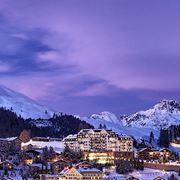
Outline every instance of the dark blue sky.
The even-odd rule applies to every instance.
[[[56,110],[76,114],[85,115],[102,111],[107,110],[111,111],[118,115],[126,113],[131,113],[142,109],[146,109],[163,98],[179,100],[180,94],[180,1],[153,0],[149,1],[139,0],[134,1],[126,0],[45,0],[20,0],[16,1],[8,0],[0,0],[0,83],[10,88],[20,92],[38,101],[38,102]]]

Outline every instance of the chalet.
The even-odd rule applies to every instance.
[[[161,157],[167,159],[172,155],[172,152],[167,148],[163,148],[159,150],[160,154]]]
[[[25,164],[32,164],[34,160],[34,159],[31,155],[27,154],[24,154],[22,158],[22,163]]]
[[[95,168],[81,168],[77,169],[73,167],[71,168],[66,168],[58,174],[41,174],[40,177],[41,180],[88,180],[92,179],[97,180],[102,180],[103,176],[103,173],[99,170]]]
[[[137,152],[137,154],[140,159],[147,160],[162,160],[169,159],[171,157],[172,153],[168,148],[165,148],[158,150],[150,148],[144,148]]]
[[[150,160],[159,158],[158,157],[158,153],[159,155],[158,150],[156,150],[149,148],[145,148],[141,149],[141,150],[137,152],[138,156],[138,158],[145,160]]]
[[[76,170],[83,176],[83,180],[90,179],[98,180],[102,180],[103,178],[103,172],[95,168],[80,168]]]
[[[83,175],[78,171],[76,170],[78,169],[76,169],[72,167],[72,168],[64,170],[60,173],[60,176],[65,178],[67,180],[74,180],[72,179],[77,180],[83,180]]]

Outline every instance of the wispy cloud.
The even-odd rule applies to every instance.
[[[117,110],[119,106],[126,102],[126,98],[129,102],[131,97],[134,101],[134,105],[138,100],[147,104],[152,101],[158,100],[158,97],[173,97],[177,98],[177,92],[180,91],[180,73],[179,68],[180,64],[179,57],[180,37],[179,24],[180,14],[179,9],[180,1],[172,2],[171,6],[162,0],[158,1],[145,2],[141,0],[137,2],[121,1],[117,0],[107,1],[89,1],[85,2],[81,0],[69,2],[65,0],[60,1],[56,0],[52,3],[50,0],[38,1],[19,0],[18,2],[8,0],[0,2],[0,21],[1,25],[0,30],[0,62],[1,83],[5,84],[9,87],[17,90],[35,99],[47,101],[56,99],[53,105],[62,108],[58,103],[67,101],[69,106],[73,109],[78,103],[82,104],[76,107],[81,111],[81,105],[86,104],[88,109],[88,102],[99,110],[100,109],[111,107]],[[101,108],[95,104],[100,104]]]

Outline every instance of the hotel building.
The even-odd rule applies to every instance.
[[[92,159],[100,160],[100,162],[106,162],[110,163],[117,159],[129,159],[133,157],[133,141],[131,137],[124,135],[119,135],[111,130],[99,129],[82,129],[78,134],[74,135],[70,135],[63,139],[64,145],[75,151],[80,151],[84,152],[84,155],[85,159],[94,160]]]

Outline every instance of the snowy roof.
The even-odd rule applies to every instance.
[[[146,150],[155,151],[153,149],[146,147],[147,148],[143,148],[138,151],[138,152],[142,152]]]
[[[88,164],[90,164],[86,161],[82,161],[74,164],[71,165],[73,166],[77,166],[85,163]]]
[[[76,170],[80,173],[88,173],[86,172],[95,173],[102,173],[99,169],[93,168],[80,168]]]
[[[17,139],[17,137],[11,137],[7,138],[0,138],[1,141],[13,141]]]
[[[20,144],[23,146],[21,147],[23,147],[27,146],[31,144],[35,149],[36,147],[36,152],[38,148],[39,149],[40,149],[41,152],[43,150],[41,149],[47,146],[48,148],[50,147],[54,147],[52,148],[56,151],[54,152],[59,152],[57,153],[63,152],[64,148],[64,146],[63,142],[59,141],[52,141],[48,142],[42,141],[36,141],[30,140],[29,142]]]
[[[66,139],[77,138],[77,134],[73,135],[72,134],[68,135],[68,136],[63,139]]]
[[[42,168],[43,164],[39,163],[35,163],[31,164],[28,164],[28,166],[33,167],[37,167]]]
[[[0,162],[0,164],[7,163],[11,164],[11,165],[15,166],[15,164],[14,164],[10,161],[9,160],[5,160],[5,161]]]
[[[158,151],[165,151],[163,150],[171,151],[171,150],[167,148],[163,148]]]
[[[131,137],[125,134],[120,134],[119,137],[122,137],[131,138]]]

